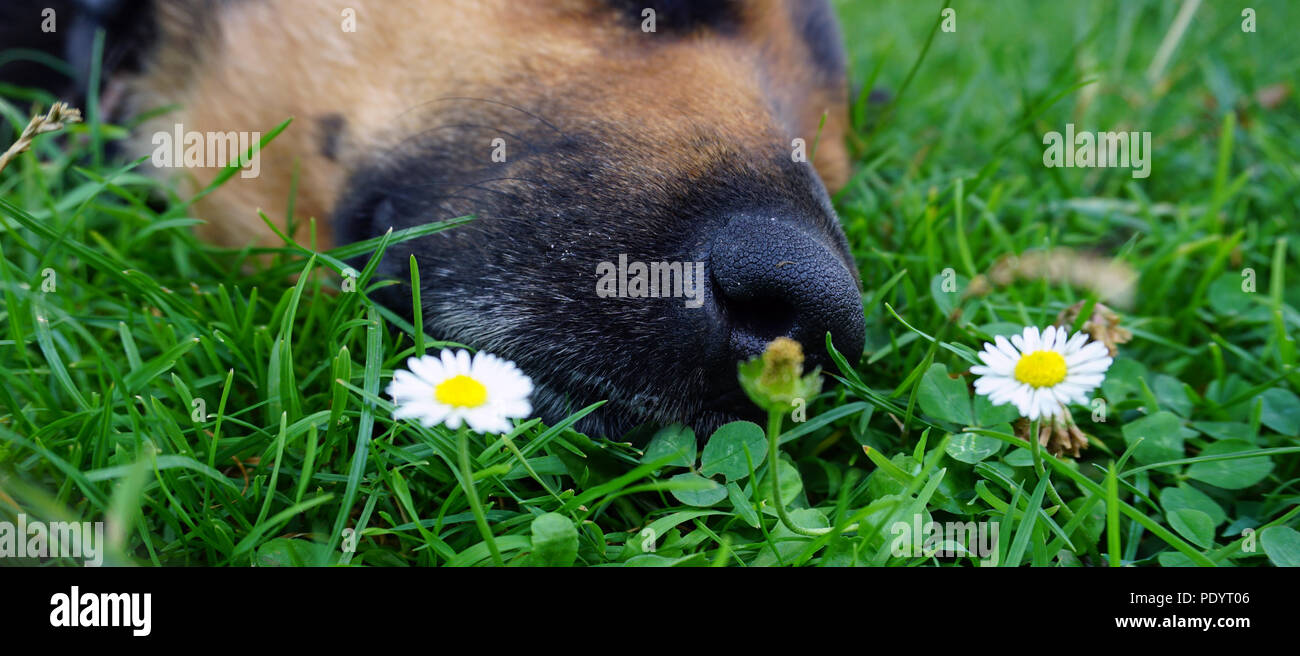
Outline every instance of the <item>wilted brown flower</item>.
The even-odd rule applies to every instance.
[[[1117,345],[1129,342],[1132,338],[1132,333],[1128,330],[1120,327],[1121,317],[1102,303],[1098,302],[1094,305],[1092,313],[1082,326],[1082,330],[1091,336],[1093,340],[1105,343],[1111,357],[1115,357],[1118,353]],[[1074,324],[1086,301],[1080,301],[1061,312],[1058,316],[1055,325],[1059,327],[1068,328]]]
[[[1081,450],[1089,447],[1088,436],[1080,430],[1073,420],[1072,416],[1067,410],[1040,424],[1038,438],[1039,444],[1045,448],[1053,455],[1058,457],[1066,454],[1078,459]],[[1025,418],[1020,418],[1014,424],[1015,435],[1027,441],[1032,428],[1032,422]]]

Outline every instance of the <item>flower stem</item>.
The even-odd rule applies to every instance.
[[[1047,475],[1041,457],[1039,437],[1040,433],[1040,420],[1033,420],[1030,437],[1035,470],[1039,481]],[[1067,522],[1074,517],[1073,511],[1067,506],[1050,480],[1047,485],[1048,495],[1052,502],[1057,505],[1062,516]]]
[[[834,527],[822,528],[805,528],[796,524],[788,514],[780,493],[778,440],[781,430],[783,415],[782,409],[772,407],[768,412],[768,450],[769,469],[772,483],[772,496],[777,514],[781,522],[790,530],[796,534],[813,537],[817,537],[831,533]],[[844,528],[842,532],[856,531],[859,527],[858,522]]]
[[[478,528],[486,543],[495,565],[504,567],[504,562],[497,546],[475,488],[470,461],[468,442],[468,425],[462,425],[458,432],[459,464],[464,487]]]
[[[1040,480],[1045,474],[1040,449],[1039,437],[1040,433],[1040,419],[1034,419],[1031,423],[1029,438],[1031,443],[1031,452],[1036,473]]]

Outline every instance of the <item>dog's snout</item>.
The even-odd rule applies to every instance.
[[[824,345],[826,332],[830,332],[836,348],[854,362],[864,347],[865,323],[862,301],[853,272],[835,248],[809,230],[783,219],[746,216],[733,219],[717,236],[710,253],[709,263],[721,316],[727,324],[731,362],[759,354],[774,337],[789,336],[803,344],[811,366],[830,364]]]

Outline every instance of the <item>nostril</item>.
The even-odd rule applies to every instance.
[[[855,359],[861,352],[865,335],[864,316],[855,276],[827,238],[819,238],[810,231],[778,219],[743,216],[732,220],[715,238],[709,257],[717,301],[729,332],[730,360],[745,359],[761,352],[771,340],[779,336],[788,336],[803,343],[811,364],[829,364],[824,347],[825,334],[830,332],[838,350]]]
[[[735,329],[744,339],[752,338],[758,345],[758,352],[768,343],[779,336],[790,336],[795,330],[795,311],[791,304],[778,297],[731,300],[723,296],[724,312]]]

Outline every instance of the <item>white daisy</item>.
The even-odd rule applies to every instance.
[[[1050,326],[1040,334],[1038,327],[1026,327],[1021,335],[1013,335],[1010,340],[1002,336],[995,337],[995,343],[987,343],[979,356],[985,365],[972,367],[970,371],[980,376],[975,382],[975,392],[987,396],[994,405],[1014,403],[1022,416],[1035,420],[1065,413],[1065,406],[1071,403],[1087,403],[1089,393],[1100,385],[1112,360],[1104,343],[1095,341],[1089,343],[1087,334],[1079,331],[1067,340],[1065,329]]]
[[[533,410],[528,398],[534,388],[531,379],[520,371],[515,364],[482,351],[471,357],[466,350],[443,349],[439,357],[431,355],[410,358],[407,363],[409,370],[397,370],[386,392],[397,404],[394,419],[415,419],[426,427],[441,423],[452,429],[457,429],[464,423],[478,433],[503,433],[512,429],[510,418],[526,418]]]

